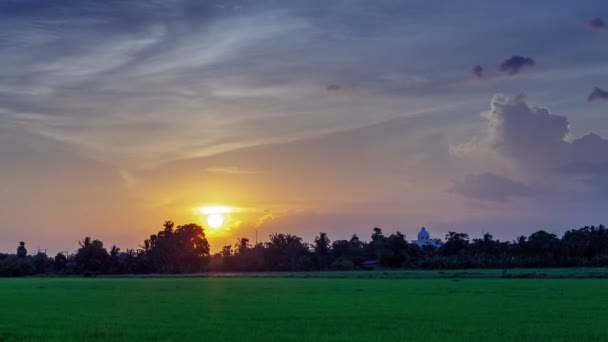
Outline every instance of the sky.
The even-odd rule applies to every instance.
[[[349,238],[354,233],[367,240],[376,226],[389,233],[399,230],[413,240],[422,225],[427,227],[433,238],[443,238],[450,229],[477,237],[487,232],[504,241],[542,229],[558,234],[585,225],[607,223],[608,188],[608,4],[604,1],[465,1],[317,1],[17,1],[0,2],[0,251],[13,251],[21,240],[32,250],[75,251],[79,239],[89,236],[123,248],[137,248],[146,237],[162,228],[163,221],[206,224],[197,207],[221,204],[232,208],[222,229],[206,229],[213,251],[242,237],[264,241],[271,232],[292,233],[310,241],[322,230],[333,240]]]

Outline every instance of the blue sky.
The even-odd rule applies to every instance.
[[[604,99],[586,101],[595,87],[608,89],[608,28],[590,28],[587,22],[596,16],[608,21],[608,4],[600,1],[477,1],[455,2],[423,1],[83,1],[75,2],[7,1],[0,3],[0,177],[2,250],[12,248],[20,239],[51,248],[71,248],[82,235],[92,235],[133,247],[165,219],[194,220],[189,210],[200,203],[218,203],[243,208],[250,214],[234,219],[233,230],[217,237],[218,243],[249,234],[261,220],[267,233],[278,229],[311,238],[321,229],[338,239],[355,232],[365,237],[374,225],[413,236],[423,224],[440,237],[451,228],[476,235],[485,230],[504,240],[542,228],[558,233],[568,228],[602,222],[608,186],[606,176],[608,123]],[[530,58],[535,64],[518,67],[510,75],[497,67],[514,56]],[[483,67],[482,78],[474,78],[471,71],[477,64]]]

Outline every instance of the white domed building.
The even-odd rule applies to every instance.
[[[416,240],[412,240],[412,244],[413,243],[421,247],[427,246],[431,246],[437,248],[441,246],[440,242],[434,239],[431,239],[429,233],[424,226],[423,226],[418,234],[418,239]]]

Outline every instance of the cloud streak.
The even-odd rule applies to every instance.
[[[568,206],[576,194],[590,198],[605,192],[605,140],[600,136],[574,137],[574,133],[595,130],[605,135],[598,111],[571,94],[584,94],[608,75],[604,60],[608,49],[582,26],[589,13],[605,13],[608,5],[581,2],[554,6],[547,1],[498,2],[466,8],[456,2],[388,1],[210,1],[180,0],[145,2],[107,0],[82,2],[0,1],[0,131],[2,163],[0,201],[11,204],[1,215],[11,233],[0,244],[45,225],[51,232],[90,227],[92,234],[121,234],[140,224],[135,239],[146,235],[146,229],[164,219],[197,220],[184,214],[195,203],[209,201],[254,208],[269,208],[286,220],[269,222],[282,230],[281,221],[296,225],[297,235],[313,227],[331,227],[330,234],[357,229],[366,234],[374,224],[407,229],[429,222],[443,222],[448,227],[482,218],[490,223],[512,216],[536,215],[540,223],[559,205]],[[527,105],[524,99],[495,100],[483,119],[475,118],[492,93],[525,89],[531,98],[549,102],[559,115]],[[524,74],[531,66],[531,57],[514,56],[505,61],[502,74],[516,77],[495,77],[496,56],[510,57],[513,51],[529,51],[545,68]],[[125,211],[125,203],[133,204],[133,226],[116,224],[100,213]],[[68,168],[83,173],[71,182],[61,176]],[[76,167],[85,163],[75,156],[85,156],[104,166]],[[55,199],[76,198],[78,210]],[[583,17],[576,30],[563,19]],[[460,142],[459,155],[449,154],[448,145]],[[558,112],[566,108],[576,114],[570,121]],[[46,211],[34,218],[30,202]],[[136,246],[139,240],[117,240],[121,245]],[[593,207],[589,199],[576,197],[582,206]],[[83,184],[100,185],[84,195]],[[563,214],[554,220],[572,220],[572,215]],[[311,217],[333,217],[328,221],[313,221]],[[486,193],[478,189],[479,184],[488,184]],[[74,234],[65,235],[60,240],[71,240]],[[502,15],[489,17],[486,10]],[[481,76],[485,81],[466,79]]]
[[[448,192],[480,200],[485,200],[501,202],[507,201],[510,197],[519,196],[529,196],[534,194],[535,192],[532,188],[524,184],[496,174],[487,172],[477,175],[469,175],[461,182],[457,182]]]
[[[205,168],[205,171],[211,173],[217,173],[235,175],[246,175],[255,174],[256,172],[245,170],[238,167],[208,167],[210,168]]]

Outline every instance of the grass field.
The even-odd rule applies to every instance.
[[[313,340],[317,341],[456,340],[470,341],[503,340],[534,341],[544,340],[585,341],[589,340],[608,341],[608,279],[496,279],[444,278],[411,279],[357,278],[241,278],[96,278],[38,278],[0,279],[0,341],[71,341],[94,340],[129,341],[232,340]]]
[[[551,278],[561,279],[568,278],[574,279],[585,278],[608,278],[608,267],[597,267],[595,268],[524,268],[502,269],[471,269],[449,270],[397,270],[375,271],[324,271],[302,272],[279,272],[225,273],[207,273],[183,275],[173,275],[176,277],[219,277],[223,278],[236,277],[261,278],[357,278],[361,279],[372,278],[482,278]],[[141,277],[159,277],[159,275],[142,275]],[[171,277],[172,275],[163,275],[163,277]]]

